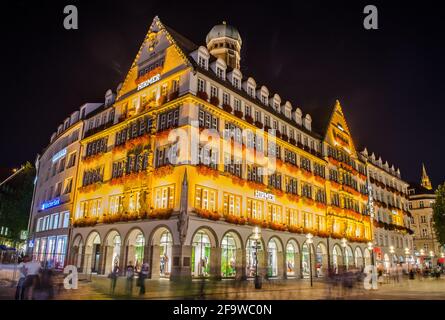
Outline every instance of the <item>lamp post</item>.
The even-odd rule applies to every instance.
[[[343,247],[344,255],[343,262],[345,266],[345,270],[348,271],[349,265],[349,263],[346,251],[347,244],[348,240],[346,238],[342,238],[341,241],[341,246]]]
[[[393,267],[394,256],[394,252],[395,252],[394,246],[390,246],[390,251],[389,249],[391,256],[391,267]]]
[[[253,235],[255,242],[255,287],[257,289],[261,289],[262,285],[260,277],[258,273],[258,248],[259,244],[258,241],[260,240],[261,236],[261,230],[259,227],[255,227],[253,231]]]
[[[311,287],[313,286],[313,282],[312,267],[312,260],[311,249],[313,241],[313,239],[312,241],[313,235],[310,233],[309,233],[306,235],[309,253],[309,258],[310,276],[310,281]]]
[[[411,271],[410,270],[410,264],[409,266],[410,261],[409,257],[410,251],[408,247],[406,247],[405,250],[405,254],[407,266],[407,272]]]

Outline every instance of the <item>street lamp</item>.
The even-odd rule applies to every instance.
[[[433,266],[433,260],[435,255],[433,251],[430,251],[430,258],[431,258],[430,263],[430,267],[432,270]]]
[[[391,267],[393,267],[394,256],[394,252],[395,252],[394,246],[390,246],[390,251],[389,249],[391,256]]]
[[[261,236],[261,230],[257,225],[253,230],[253,237],[255,241],[255,288],[257,289],[261,289],[262,286],[259,274],[258,273],[258,248],[259,244],[258,241],[260,240]]]
[[[410,261],[409,257],[410,251],[408,247],[406,247],[405,250],[405,255],[406,259],[407,269],[408,273],[410,271],[410,267],[409,265]]]
[[[341,241],[341,246],[343,247],[344,255],[343,262],[345,266],[346,271],[348,270],[349,264],[349,263],[346,250],[348,240],[345,238],[343,238],[339,241]]]

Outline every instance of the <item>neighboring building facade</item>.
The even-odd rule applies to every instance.
[[[374,248],[376,261],[376,265],[387,270],[397,264],[402,264],[406,267],[410,267],[414,263],[413,254],[413,232],[410,227],[410,214],[408,210],[408,188],[409,184],[403,180],[399,169],[395,169],[394,165],[390,166],[387,161],[384,164],[380,156],[377,160],[374,153],[369,154],[366,148],[360,153],[367,159],[367,168],[372,195],[371,200],[373,208],[374,226],[373,230]]]
[[[83,135],[85,119],[104,105],[100,103],[86,103],[79,110],[74,112],[58,127],[57,131],[51,136],[50,143],[37,158],[36,163],[37,170],[29,229],[28,252],[32,254],[33,258],[42,262],[51,267],[62,268],[65,264],[69,238],[70,218],[74,201],[80,151],[80,141]]]
[[[266,86],[258,86],[252,77],[243,77],[238,67],[240,63],[241,37],[236,29],[226,24],[216,25],[207,36],[207,47],[197,46],[165,25],[156,16],[114,103],[116,114],[114,124],[85,137],[81,142],[75,201],[72,212],[73,226],[69,258],[84,273],[108,274],[116,263],[122,267],[131,263],[139,266],[144,261],[150,263],[151,278],[230,277],[241,279],[254,276],[257,256],[259,273],[264,276],[283,278],[309,276],[311,249],[313,274],[322,277],[329,269],[337,272],[343,268],[361,267],[371,262],[366,243],[372,239],[372,227],[368,209],[366,164],[355,148],[339,101],[325,115],[314,119],[275,94],[271,95]],[[262,228],[258,240],[255,236],[254,225]]]
[[[414,231],[414,246],[416,262],[419,266],[435,266],[439,258],[443,260],[445,249],[437,242],[435,233],[433,217],[433,210],[432,206],[436,197],[429,178],[427,174],[424,166],[422,166],[422,174],[421,183],[411,183],[409,189],[409,209],[412,215],[411,222],[412,228]]]

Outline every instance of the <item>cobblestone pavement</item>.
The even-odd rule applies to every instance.
[[[215,281],[206,281],[196,280],[184,283],[175,283],[163,279],[146,281],[146,292],[143,296],[138,294],[139,289],[134,281],[131,295],[126,294],[126,278],[119,278],[114,294],[110,294],[110,278],[97,276],[88,281],[80,281],[78,290],[66,290],[62,288],[56,291],[55,299],[62,300],[97,300],[120,299],[186,299],[247,300],[251,299],[266,300],[274,299],[287,300],[318,300],[322,299],[361,300],[375,299],[380,300],[406,300],[413,299],[436,300],[445,300],[445,279],[423,279],[409,280],[405,278],[399,282],[383,284],[379,286],[378,290],[366,291],[361,283],[352,288],[344,288],[340,286],[333,286],[323,281],[318,280],[313,282],[313,287],[310,286],[310,282],[306,280],[278,280],[264,281],[261,290],[255,289],[252,281],[235,281],[231,280]],[[0,299],[13,299],[15,290],[12,282],[0,281]]]

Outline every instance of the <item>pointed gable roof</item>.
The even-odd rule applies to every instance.
[[[148,46],[151,39],[152,34],[156,34],[160,33],[164,34],[173,47],[175,47],[178,53],[181,57],[186,65],[192,66],[191,62],[188,57],[189,53],[197,49],[199,47],[188,39],[177,32],[173,29],[167,26],[162,23],[157,15],[153,20],[139,49],[136,55],[120,89],[117,93],[117,100],[122,97],[122,95],[126,93],[124,91],[128,84],[130,80],[132,72],[136,67],[142,56],[145,48]]]

